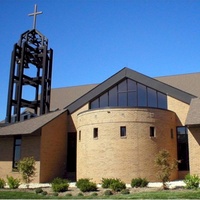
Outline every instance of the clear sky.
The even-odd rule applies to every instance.
[[[37,29],[49,39],[49,48],[54,49],[53,67],[52,88],[80,85],[94,83],[100,83],[124,67],[128,67],[151,77],[200,72],[200,0],[0,0],[0,75],[0,120],[5,118],[6,113],[7,99],[11,52],[14,44],[18,42],[21,34],[28,30],[32,30],[33,18],[27,15],[33,12],[34,4],[38,4],[38,10],[44,13],[37,17]]]

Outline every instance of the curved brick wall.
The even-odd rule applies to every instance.
[[[170,153],[172,157],[176,158],[177,153],[176,144],[176,116],[174,112],[158,109],[121,108],[114,109],[104,109],[92,110],[81,113],[78,115],[77,144],[77,179],[84,178],[90,178],[97,183],[101,181],[102,178],[119,178],[129,184],[132,178],[142,177],[142,178],[146,177],[150,181],[158,181],[156,174],[157,170],[154,163],[155,155],[162,149],[167,149]],[[156,138],[150,138],[150,126],[154,126],[156,130]],[[120,126],[126,126],[126,137],[120,137]],[[98,128],[98,138],[93,138],[93,128]],[[177,179],[177,172],[173,172],[172,179]],[[173,138],[171,135],[171,129],[173,129]],[[78,136],[81,131],[81,137]]]

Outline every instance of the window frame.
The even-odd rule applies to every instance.
[[[123,138],[127,137],[127,133],[126,126],[120,126],[120,137]]]
[[[149,134],[150,138],[155,138],[156,136],[156,128],[154,126],[150,126],[149,129]]]
[[[20,159],[21,157],[21,151],[22,139],[21,135],[16,136],[14,137],[13,150],[13,158],[12,167],[13,169],[17,169],[17,163]],[[19,154],[17,157],[16,153],[18,148],[19,148],[18,152],[19,150]],[[19,145],[17,141],[21,141],[19,143]],[[20,158],[17,158],[18,157]]]

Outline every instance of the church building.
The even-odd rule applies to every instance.
[[[198,109],[200,105],[200,98],[199,85],[200,73],[151,78],[128,68],[124,68],[103,82],[97,85],[87,85],[53,89],[51,91],[51,106],[52,110],[46,114],[15,123],[11,123],[0,128],[0,177],[5,178],[8,174],[18,178],[20,175],[16,170],[16,162],[23,157],[32,156],[36,159],[36,175],[33,182],[49,182],[56,177],[64,177],[70,179],[90,178],[99,183],[102,178],[119,178],[128,183],[134,178],[139,177],[145,177],[150,181],[158,181],[156,174],[157,170],[154,162],[155,156],[160,150],[165,149],[169,151],[172,158],[179,160],[178,168],[172,175],[171,180],[182,179],[188,173],[200,175],[199,162],[198,156],[200,152],[200,138],[199,134],[200,130],[200,113]],[[29,111],[26,115],[30,115]]]
[[[52,89],[51,85],[53,50],[48,48],[48,39],[36,29],[34,24],[33,29],[25,32],[21,36],[19,42],[14,45],[11,61],[7,111],[5,122],[0,123],[0,178],[6,179],[7,175],[17,178],[22,178],[17,169],[17,162],[25,157],[33,156],[36,161],[36,173],[32,182],[39,183],[47,183],[58,177],[64,178],[75,181],[81,178],[88,178],[97,183],[101,182],[102,178],[118,178],[126,183],[130,183],[131,179],[140,177],[152,182],[158,181],[155,157],[158,152],[164,149],[170,152],[171,158],[178,160],[178,168],[171,174],[171,180],[183,179],[187,173],[200,175],[200,144],[200,83],[200,73],[196,73],[152,78],[126,67],[117,72],[101,83]],[[26,99],[23,95],[26,88],[30,88],[34,95],[34,99]],[[35,75],[27,73],[30,69],[35,69]],[[36,5],[33,15],[39,14]]]

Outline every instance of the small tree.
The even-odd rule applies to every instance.
[[[163,189],[167,189],[168,188],[166,184],[166,181],[167,183],[170,179],[170,176],[173,170],[177,168],[177,162],[175,159],[174,161],[170,159],[170,153],[166,150],[162,150],[156,155],[155,162],[156,164],[159,169],[158,172],[158,176],[160,180],[161,180],[163,185]]]
[[[31,182],[31,178],[35,175],[35,159],[32,157],[25,157],[19,161],[18,164],[18,168],[19,172],[23,173],[22,174],[22,177],[25,182],[26,184],[27,182],[27,184]]]

